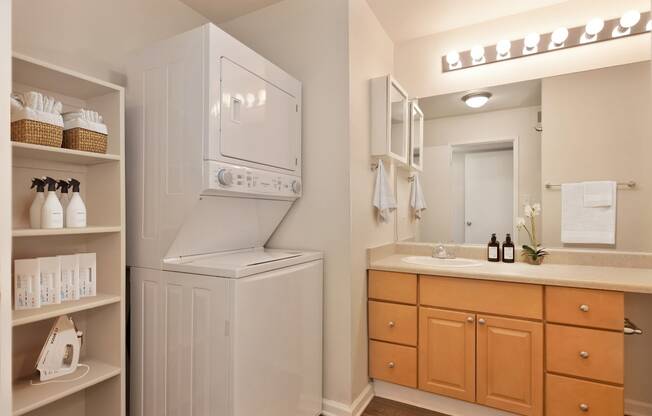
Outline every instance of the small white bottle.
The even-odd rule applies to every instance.
[[[33,178],[31,188],[36,187],[36,194],[29,211],[30,217],[30,227],[33,229],[41,229],[41,213],[45,198],[44,192],[45,184],[44,180],[40,178]]]
[[[71,177],[68,181],[72,189],[72,195],[66,211],[66,223],[68,228],[82,228],[87,226],[87,218],[85,205],[80,195],[80,182]]]
[[[56,189],[57,181],[50,177],[46,177],[45,182],[48,187],[47,197],[46,198],[41,211],[41,227],[45,229],[54,229],[63,228],[63,210],[56,193]]]
[[[62,210],[64,214],[64,227],[66,227],[66,216],[65,214],[70,200],[70,196],[68,192],[70,185],[68,181],[61,179],[58,182],[58,187],[60,192],[59,199],[62,206]]]

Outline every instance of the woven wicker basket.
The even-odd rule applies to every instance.
[[[27,119],[23,119],[11,123],[11,140],[18,142],[41,145],[55,147],[61,147],[63,139],[63,128],[58,126],[38,121]]]
[[[107,136],[108,135],[80,128],[75,128],[63,131],[63,148],[99,153],[106,153],[107,149]]]

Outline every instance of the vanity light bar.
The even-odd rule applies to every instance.
[[[493,45],[486,46],[476,45],[471,49],[460,52],[452,51],[441,57],[442,73],[450,72],[483,65],[580,46],[647,33],[651,30],[650,20],[651,16],[650,11],[639,13],[635,11],[627,11],[620,17],[605,21],[598,18],[593,18],[584,25],[571,28],[560,27],[551,32],[543,34],[529,33],[524,38],[512,41],[504,39]]]

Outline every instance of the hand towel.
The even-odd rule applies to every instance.
[[[377,210],[379,222],[388,222],[390,219],[390,212],[396,208],[396,202],[391,187],[387,178],[383,164],[379,159],[376,174],[376,180],[373,197],[373,205]]]
[[[588,244],[615,244],[616,220],[616,186],[612,187],[612,205],[606,206],[586,207],[584,203],[585,183],[568,183],[561,186],[562,208],[561,239],[563,243]]]
[[[422,213],[427,207],[424,194],[421,186],[419,176],[418,174],[414,174],[411,188],[410,205],[414,213],[415,219],[421,219]]]
[[[583,182],[584,190],[583,188],[584,195],[583,197],[584,207],[610,207],[613,203],[613,198],[616,193],[617,182],[613,181],[600,181],[596,182]]]

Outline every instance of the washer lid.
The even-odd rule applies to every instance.
[[[163,264],[163,270],[231,278],[239,278],[274,270],[323,258],[320,252],[316,252],[255,248],[214,254],[195,256],[189,258],[165,260]]]

